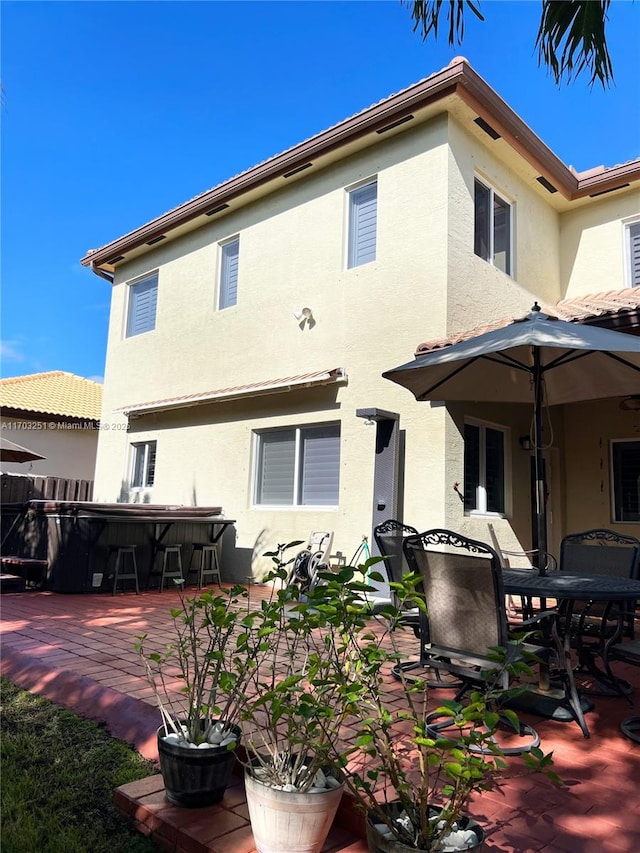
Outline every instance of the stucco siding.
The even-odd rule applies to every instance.
[[[622,288],[628,285],[628,272],[625,254],[627,250],[624,227],[625,222],[640,215],[640,191],[628,191],[614,194],[590,205],[562,214],[560,218],[561,264],[561,298],[568,298]]]

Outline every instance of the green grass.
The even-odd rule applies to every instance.
[[[153,763],[146,761],[130,747],[112,737],[100,726],[78,717],[46,700],[24,691],[6,680],[0,679],[2,722],[1,747],[1,853],[157,853],[158,849],[150,840],[137,833],[110,802],[115,787],[156,773]]]

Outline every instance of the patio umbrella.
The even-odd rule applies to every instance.
[[[15,462],[19,463],[28,461],[41,460],[47,458],[43,456],[11,441],[3,437],[0,437],[0,461]]]
[[[536,505],[535,509],[540,565],[541,570],[547,545],[543,471],[543,406],[562,404],[637,394],[640,388],[640,337],[592,326],[571,323],[543,314],[536,301],[529,315],[502,327],[423,354],[418,353],[413,361],[382,373],[384,377],[410,390],[418,400],[485,402],[533,403],[533,443],[535,450]]]

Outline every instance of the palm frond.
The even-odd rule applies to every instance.
[[[413,32],[420,29],[423,41],[432,33],[437,40],[438,27],[443,6],[447,7],[446,12],[449,27],[448,38],[448,45],[461,44],[464,37],[464,17],[465,9],[469,8],[480,20],[484,20],[479,4],[476,0],[414,0],[414,2],[407,2],[403,1],[403,5],[407,5],[412,7],[411,15],[414,22]]]
[[[539,64],[543,62],[547,65],[557,84],[561,83],[563,78],[570,82],[586,69],[591,73],[590,87],[598,80],[605,89],[613,79],[613,69],[606,42],[605,27],[610,0],[543,0],[542,18],[536,41]]]

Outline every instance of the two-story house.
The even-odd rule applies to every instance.
[[[508,547],[530,545],[530,453],[520,440],[529,433],[531,408],[520,405],[448,406],[416,402],[407,391],[382,378],[382,372],[410,359],[419,343],[528,313],[534,300],[563,317],[640,328],[640,160],[579,175],[563,164],[464,59],[456,59],[445,69],[223,183],[99,249],[89,251],[81,262],[113,285],[95,499],[220,506],[236,521],[236,546],[225,551],[225,574],[243,578],[274,543],[307,538],[310,529],[335,531],[334,548],[350,556],[375,521],[396,516],[417,527],[447,526]],[[640,534],[637,480],[640,475],[640,413],[616,400],[552,409],[553,443],[546,453],[552,544],[567,531],[607,525]],[[474,424],[480,456],[479,476],[500,497],[489,506],[464,502],[464,422]],[[635,502],[622,518],[615,497],[635,491]]]

